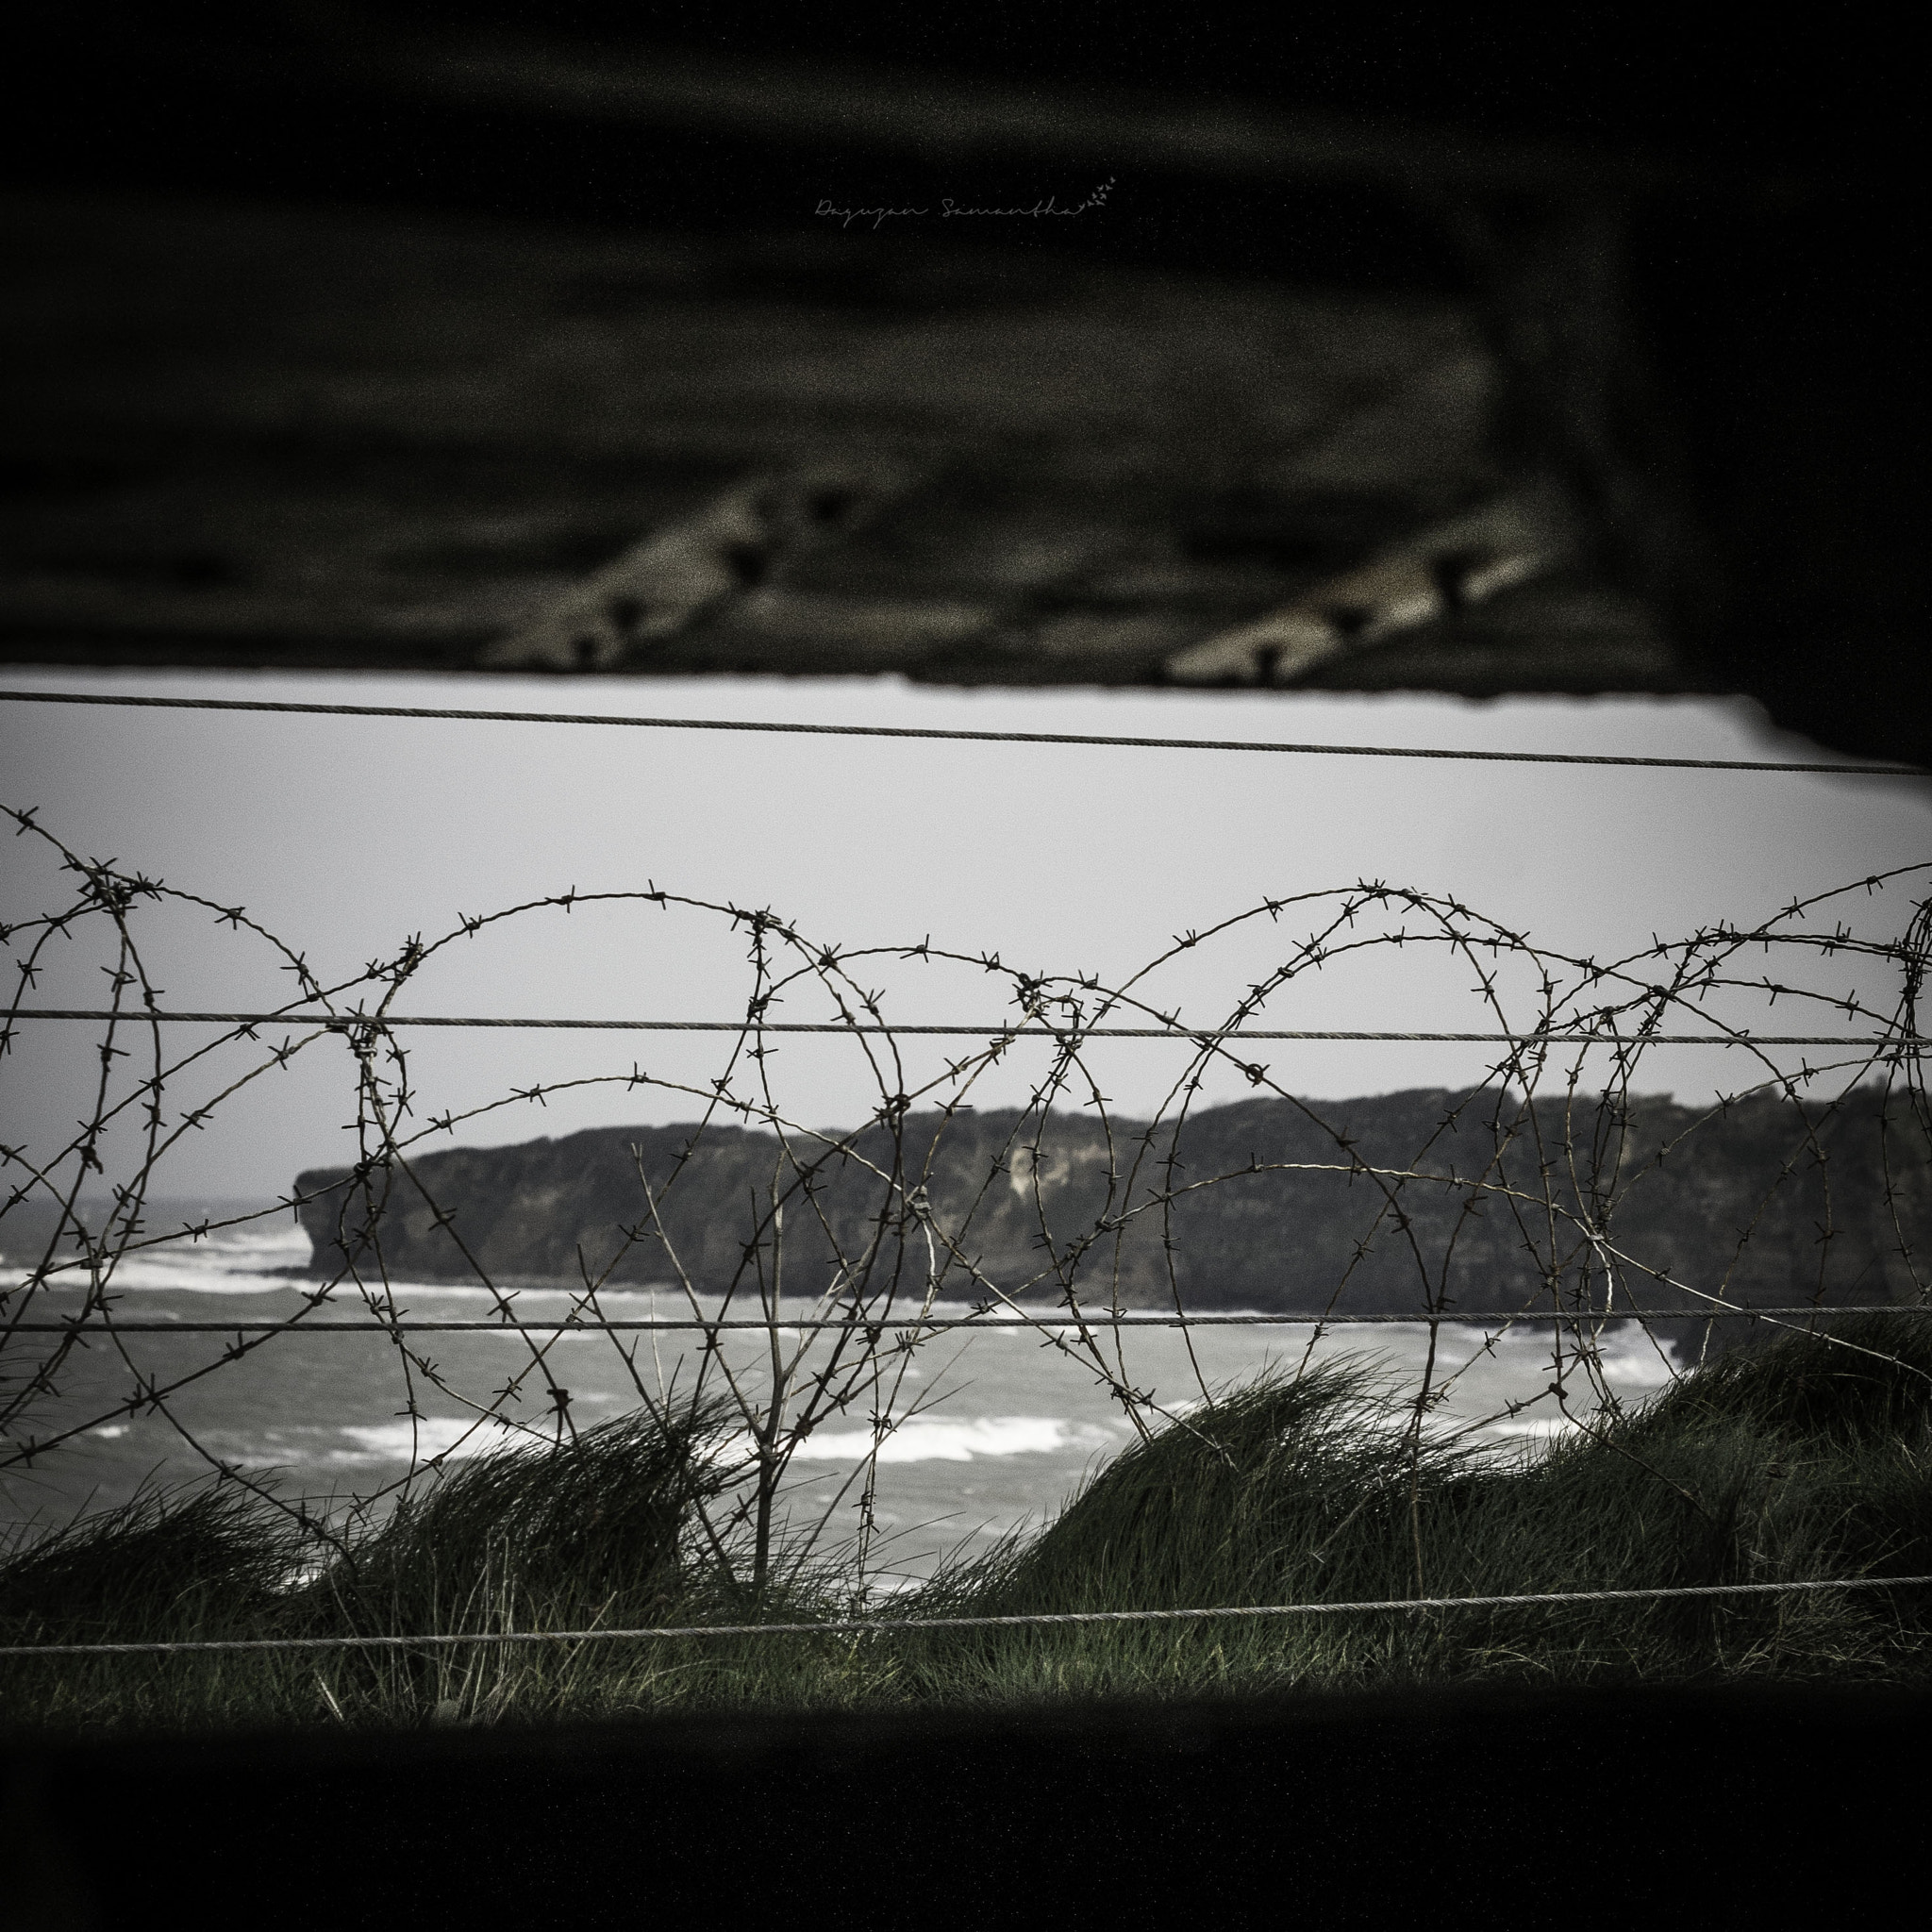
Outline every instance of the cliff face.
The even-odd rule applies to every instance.
[[[1916,1293],[1907,1253],[1932,1233],[1926,1141],[1902,1106],[1863,1091],[1831,1112],[1757,1097],[1709,1119],[1663,1098],[1634,1101],[1620,1117],[1593,1104],[1575,1107],[1427,1090],[1322,1106],[1320,1123],[1291,1102],[1265,1098],[1203,1110],[1179,1128],[1098,1121],[997,1112],[907,1116],[898,1132],[872,1125],[835,1147],[733,1127],[606,1128],[505,1148],[429,1153],[398,1173],[307,1172],[297,1179],[318,1274],[385,1268],[392,1278],[607,1278],[619,1284],[675,1283],[680,1270],[705,1293],[756,1285],[781,1248],[785,1291],[818,1293],[842,1270],[921,1293],[928,1273],[927,1215],[947,1297],[979,1301],[990,1280],[1006,1292],[1052,1297],[1072,1284],[1094,1301],[1190,1307],[1399,1312],[1419,1307],[1425,1286],[1468,1307],[1503,1307],[1533,1291],[1556,1265],[1574,1287],[1593,1248],[1574,1219],[1616,1197],[1605,1237],[1624,1255],[1698,1288],[1757,1301],[1895,1301]],[[1683,1306],[1684,1296],[1635,1276],[1641,1301]],[[782,1208],[783,1243],[774,1241],[774,1201]]]

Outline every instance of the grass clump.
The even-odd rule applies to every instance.
[[[0,1644],[82,1643],[276,1635],[283,1630],[288,1581],[306,1554],[297,1522],[237,1486],[204,1484],[175,1493],[147,1493],[121,1507],[86,1516],[15,1549],[0,1561]],[[258,1674],[237,1659],[202,1655],[160,1658],[118,1657],[0,1659],[0,1723],[70,1725],[104,1722],[140,1727],[200,1721],[231,1708],[233,1689]]]
[[[1872,1317],[1724,1357],[1685,1377],[1647,1407],[1595,1423],[1538,1454],[1500,1455],[1415,1439],[1411,1419],[1358,1365],[1254,1383],[1116,1458],[1040,1537],[1012,1542],[936,1587],[956,1614],[1489,1596],[1932,1574],[1932,1332],[1914,1319]],[[1922,1588],[1636,1603],[1382,1612],[1181,1624],[1001,1631],[926,1651],[924,1670],[957,1696],[1440,1682],[1502,1674],[1564,1682],[1750,1676],[1922,1679],[1932,1675],[1932,1591]]]
[[[1932,1332],[1912,1318],[1869,1317],[1718,1359],[1639,1410],[1600,1419],[1544,1451],[1506,1455],[1435,1439],[1357,1363],[1237,1387],[1111,1461],[1050,1524],[892,1601],[895,1618],[1357,1602],[1932,1574]],[[1380,1611],[1104,1626],[136,1657],[0,1659],[0,1723],[53,1726],[526,1720],[717,1706],[994,1701],[1056,1695],[1382,1686],[1505,1676],[1565,1682],[1742,1677],[1932,1680],[1932,1590],[1904,1588],[1639,1603]],[[747,1556],[722,1533],[737,1475],[720,1454],[728,1428],[715,1410],[608,1423],[552,1451],[500,1451],[457,1466],[378,1523],[352,1524],[319,1566],[293,1516],[231,1485],[151,1497],[42,1537],[0,1560],[0,1642],[476,1632],[815,1620],[851,1612],[856,1591],[832,1567],[778,1564],[783,1586],[752,1591]]]
[[[322,1552],[295,1511],[235,1484],[206,1483],[155,1495],[40,1536],[0,1561],[0,1644],[475,1634],[809,1620],[835,1607],[831,1579],[800,1564],[756,1598],[743,1582],[743,1552],[717,1532],[713,1509],[736,1480],[721,1451],[729,1427],[716,1408],[628,1416],[591,1428],[551,1450],[500,1449],[456,1465],[406,1496],[382,1520],[341,1524]],[[446,1645],[89,1657],[0,1658],[0,1724],[71,1728],[306,1723],[372,1724],[615,1715],[692,1700],[741,1704],[838,1696],[850,1645],[728,1640]]]

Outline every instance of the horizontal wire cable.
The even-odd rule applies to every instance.
[[[841,1619],[812,1623],[657,1626],[544,1632],[498,1632],[0,1645],[0,1657],[140,1655],[436,1647],[760,1636],[897,1634],[929,1631],[1264,1619],[1380,1612],[1633,1602],[1911,1587],[1932,1584],[1932,1575],[1822,1580],[1280,1605],[904,1619]]]
[[[280,1321],[207,1322],[75,1320],[0,1323],[6,1333],[63,1334],[295,1334],[701,1332],[939,1331],[1028,1332],[1079,1328],[1188,1328],[1231,1326],[1297,1326],[1557,1324],[1727,1318],[1767,1319],[1912,1313],[1932,1314],[1932,1304],[1697,1307],[1671,1310],[1500,1311],[1313,1315],[1287,1313],[1171,1315],[1050,1315],[1015,1319],[888,1317],[867,1319],[648,1318],[514,1322],[496,1320],[371,1319],[308,1323],[298,1316]]]
[[[188,1011],[75,1008],[25,1008],[0,1015],[0,1028],[19,1020],[43,1020],[243,1025],[310,1025],[335,1031],[361,1026],[556,1030],[606,1030],[985,1038],[1042,1038],[1079,1041],[1094,1039],[1157,1039],[1194,1042],[1242,1041],[1550,1044],[1874,1047],[1932,1045],[1932,1040],[1914,1034],[1858,1036],[1622,1034],[1587,1029],[1554,1032],[1457,1032],[1288,1029],[1191,1029],[1184,1027],[1054,1027],[1041,1025],[893,1024],[596,1019]]]
[[[1927,770],[1909,764],[1768,761],[1216,740],[904,726],[838,724],[436,708],[356,705],[0,690],[0,702],[8,702],[470,722],[538,724],[681,730],[1302,755],[1836,774],[1926,778]]]

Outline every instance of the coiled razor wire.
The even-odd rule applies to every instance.
[[[714,1550],[774,1533],[792,1457],[822,1421],[853,1411],[871,1420],[856,1482],[858,1580],[867,1574],[881,1448],[921,1405],[906,1376],[919,1344],[941,1334],[1027,1329],[1095,1380],[1141,1437],[1215,1396],[1191,1351],[1193,1330],[1426,1324],[1414,1437],[1468,1370],[1438,1363],[1435,1338],[1452,1324],[1548,1331],[1554,1391],[1610,1400],[1600,1343],[1610,1325],[1633,1322],[1675,1374],[1659,1323],[1747,1323],[1817,1333],[1821,1345],[1874,1353],[1829,1324],[1840,1312],[1932,1306],[1914,1247],[1932,1144],[1919,998],[1932,957],[1932,864],[1902,868],[1796,901],[1749,929],[1722,922],[1609,961],[1557,953],[1441,895],[1374,880],[1269,899],[1173,944],[1118,985],[1079,974],[1025,973],[991,955],[933,944],[839,948],[810,939],[777,913],[666,891],[568,891],[460,920],[333,984],[247,911],[75,853],[24,810],[13,824],[77,884],[64,908],[0,928],[20,967],[20,989],[0,1014],[0,1052],[19,1044],[28,1020],[97,1025],[90,1110],[48,1147],[0,1146],[0,1217],[29,1201],[58,1210],[37,1259],[1,1300],[0,1440],[0,1470],[28,1466],[123,1416],[158,1415],[198,1462],[326,1537],[326,1524],[201,1441],[176,1396],[291,1335],[380,1334],[391,1345],[412,1444],[406,1472],[352,1499],[363,1509],[443,1469],[450,1446],[424,1453],[425,1402],[438,1394],[462,1410],[463,1441],[495,1424],[532,1446],[579,1433],[551,1350],[566,1335],[606,1333],[641,1411],[664,1403],[620,1336],[679,1330],[702,1338],[691,1397],[722,1388],[763,1455],[706,1526]],[[635,1215],[614,1254],[581,1263],[561,1320],[524,1319],[512,1273],[467,1244],[441,1187],[434,1148],[514,1107],[643,1088],[688,1108],[682,1150],[654,1174],[638,1150]],[[742,943],[749,983],[741,1020],[546,1020],[392,1011],[446,949],[514,922],[591,906],[717,923]],[[170,1152],[252,1081],[327,1041],[346,1048],[355,1094],[353,1155],[325,1190],[168,1233],[148,1228],[145,1204]],[[1240,1315],[1188,1308],[1176,1256],[1184,1216],[1214,1188],[1263,1179],[1359,1189],[1363,1236],[1321,1305]],[[1497,1047],[1498,1060],[1410,1154],[1374,1158],[1252,1053],[1258,1041],[1457,1041]],[[435,1112],[416,1087],[404,1040],[412,1027],[685,1033],[721,1042],[716,1078],[675,1078],[640,1067],[520,1088],[461,1111]],[[300,1308],[275,1322],[124,1322],[114,1275],[127,1258],[291,1210],[305,1215],[319,1258]],[[1619,1224],[1633,1187],[1737,1106],[1790,1122],[1781,1159],[1740,1214],[1730,1257],[1700,1276],[1641,1254]],[[912,737],[1920,776],[1910,769],[965,732],[16,693],[24,701]],[[1484,1026],[1440,1032],[1268,1027],[1269,1001],[1391,948],[1469,970]],[[142,958],[142,916],[160,905],[197,912],[268,950],[295,996],[222,1010],[164,1008]],[[758,1131],[774,1164],[729,1280],[694,1275],[675,1237],[675,1214],[715,1125]],[[1756,1071],[1665,1147],[1637,1145],[1632,1079],[1652,1045],[1723,1046]],[[803,1033],[846,1037],[877,1088],[872,1119],[850,1132],[818,1128],[775,1086],[767,1039]],[[1276,1104],[1320,1154],[1195,1171],[1182,1158],[1211,1075]],[[1021,1041],[1046,1051],[1023,1105],[1001,1115],[977,1194],[935,1206],[940,1137]],[[897,1025],[874,977],[905,961],[991,976],[1012,1002],[1005,1023]],[[1242,931],[1268,935],[1275,964],[1204,1025],[1159,998],[1159,971]],[[1449,1260],[1488,1212],[1534,1260],[1540,1290],[1513,1310],[1458,1307]],[[1170,1042],[1187,1053],[1153,1122],[1119,1120],[1087,1054],[1111,1040]],[[448,1238],[443,1274],[491,1296],[489,1320],[439,1322],[408,1313],[404,1208]],[[1824,1191],[1808,1279],[1774,1295],[1734,1293],[1734,1278],[1804,1187]],[[484,1397],[425,1355],[412,1337],[491,1332],[521,1338],[528,1357]],[[1874,1128],[1885,1228],[1851,1226],[1832,1189],[1832,1146],[1848,1121]],[[37,980],[92,932],[101,935],[111,1004],[27,1006]],[[1188,1399],[1136,1385],[1120,1344],[1138,1327],[1179,1330],[1193,1366]],[[1049,1204],[1053,1142],[1078,1134],[1105,1202],[1077,1226]],[[778,1304],[778,1263],[802,1225],[834,1248],[832,1286],[796,1309]],[[1411,1272],[1415,1304],[1401,1312],[1347,1306],[1373,1244]],[[126,1369],[128,1392],[77,1413],[62,1383],[87,1345]],[[647,1256],[676,1313],[634,1321],[603,1307]],[[224,1337],[211,1358],[160,1374],[139,1357],[135,1337]],[[1844,907],[1901,887],[1916,895],[1904,929],[1872,937],[1842,917]],[[1844,1031],[1764,1032],[1738,1018],[1748,1000],[1840,1022]],[[985,1230],[1000,1207],[1032,1229],[1027,1259],[988,1258]],[[916,1035],[968,1042],[941,1072],[914,1072],[901,1048]],[[756,1385],[723,1354],[722,1337],[753,1332],[770,1343]],[[869,1192],[870,1211],[832,1224],[825,1191],[840,1173]],[[1831,983],[1751,970],[1771,951],[1818,965]],[[234,1053],[244,1068],[192,1105],[178,1095]],[[1865,1264],[1833,1273],[1842,1236],[1868,1243]],[[829,1018],[777,1019],[785,1000],[822,1000]],[[212,1025],[217,1038],[171,1049],[170,1027]],[[1427,1597],[1399,1608],[1552,1601]],[[82,1186],[98,1173],[113,1206],[82,1210]],[[1856,961],[1865,992],[1844,991],[1831,960]],[[1289,1607],[1224,1614],[1323,1614],[1349,1606]],[[1810,1049],[1796,1072],[1772,1056],[1779,1048]]]
[[[372,1650],[743,1637],[881,1635],[939,1631],[1281,1619],[1309,1616],[1598,1604],[1919,1587],[1932,1584],[1932,1575],[1615,1589],[1597,1591],[1248,1606],[898,1619],[872,1618],[830,1619],[820,1622],[580,1629],[558,1632],[515,1631],[0,1645],[0,1657],[32,1657]]]

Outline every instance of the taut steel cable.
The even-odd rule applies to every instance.
[[[841,724],[393,706],[341,705],[287,701],[188,698],[0,690],[0,702],[494,723],[538,724],[651,729],[1252,753],[1324,757],[1383,758],[1924,778],[1930,774],[1921,767],[1904,764],[1708,759],[1616,755],[1410,747],[907,726]]]
[[[1096,1039],[1166,1040],[1192,1043],[1254,1040],[1298,1041],[1497,1043],[1523,1045],[1603,1045],[1630,1047],[1661,1045],[1901,1047],[1928,1043],[1908,1033],[1864,1036],[1641,1033],[1574,1028],[1544,1032],[1478,1032],[1235,1028],[1010,1025],[992,1020],[976,1024],[768,1022],[400,1015],[364,1013],[170,1011],[126,1008],[21,1008],[0,1013],[0,1026],[25,1020],[216,1024],[236,1026],[291,1025],[337,1029],[409,1027],[799,1034],[852,1036],[1040,1039],[1080,1041]]]
[[[1383,1599],[1351,1602],[904,1619],[836,1619],[824,1622],[591,1629],[553,1632],[526,1631],[138,1641],[0,1646],[0,1657],[9,1657],[386,1649],[757,1636],[908,1634],[927,1631],[1274,1619],[1307,1616],[1671,1600],[1913,1587],[1932,1584],[1932,1574],[1477,1596]]]

